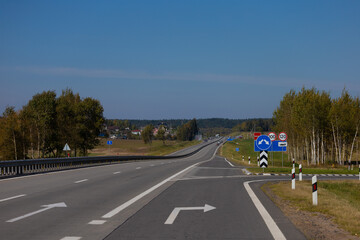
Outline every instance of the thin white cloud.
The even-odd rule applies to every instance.
[[[267,87],[267,86],[293,88],[297,89],[303,86],[309,88],[314,86],[321,89],[336,90],[344,88],[345,84],[347,88],[356,87],[359,91],[358,86],[351,86],[354,84],[335,81],[319,81],[289,78],[259,77],[252,76],[230,75],[212,74],[190,73],[152,73],[141,71],[133,72],[121,70],[103,69],[89,69],[65,67],[36,67],[33,66],[29,67],[17,67],[9,68],[1,67],[0,71],[15,71],[39,75],[52,76],[77,77],[111,79],[149,80],[188,81],[208,82],[229,83],[239,83]]]

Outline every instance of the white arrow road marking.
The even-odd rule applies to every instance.
[[[181,210],[204,210],[202,211],[207,212],[215,209],[217,208],[206,204],[205,205],[204,207],[182,207],[174,208],[174,209],[171,213],[167,219],[164,224],[173,224],[173,223]]]
[[[222,145],[219,145],[214,152],[212,157],[208,160],[196,163],[182,170],[171,176],[159,183],[150,188],[136,196],[121,205],[102,216],[102,218],[111,218],[125,209],[140,199],[144,197],[158,188],[170,181],[174,179],[178,176],[190,170],[196,166],[202,163],[210,161],[214,159],[218,150],[221,146]]]
[[[114,209],[103,216],[101,217],[104,218],[111,218],[131,205],[137,201],[150,193],[161,186],[173,179],[179,175],[193,168],[203,162],[199,162],[190,166],[175,174],[159,183],[140,194],[131,199]]]
[[[5,199],[1,199],[0,202],[4,202],[10,200],[18,198],[25,196],[27,195],[25,194],[21,194],[23,195],[19,195],[11,197]]]
[[[6,221],[7,222],[15,222],[20,220],[34,215],[40,213],[44,211],[49,210],[53,208],[60,207],[67,207],[67,206],[63,201],[62,203],[58,203],[46,205],[41,206],[41,207],[45,207],[44,208],[34,212],[30,213],[27,214],[10,220]]]

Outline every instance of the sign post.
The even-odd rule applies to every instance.
[[[266,151],[261,151],[260,154],[260,159],[259,166],[263,168],[263,171],[265,167],[266,169],[268,165],[268,152]]]
[[[287,139],[287,134],[285,132],[281,132],[279,135],[279,140],[282,141],[286,141]],[[282,168],[283,166],[283,150],[282,152]],[[282,147],[283,149],[283,146]]]
[[[63,152],[64,150],[67,154],[67,157],[70,157],[70,153],[67,153],[68,151],[72,151],[71,150],[68,144],[66,143],[63,149]]]
[[[273,152],[273,148],[274,144],[273,144],[276,139],[277,136],[276,135],[274,132],[270,132],[268,135],[271,141],[272,141],[271,150],[271,156],[272,164],[274,167]]]
[[[110,151],[110,146],[112,145],[112,141],[107,141],[107,145],[109,145],[109,153]]]

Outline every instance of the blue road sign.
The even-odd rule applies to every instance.
[[[264,151],[269,149],[271,145],[271,140],[268,136],[264,135],[262,135],[258,137],[255,143],[255,144],[260,150],[264,150]]]
[[[107,145],[112,145],[112,141],[107,141]]]
[[[273,140],[271,147],[266,151],[271,152],[286,152],[287,150],[287,144],[286,140],[285,142],[277,140],[275,140],[274,142]],[[262,151],[258,146],[257,148],[256,141],[254,141],[254,150],[255,152],[259,152]]]
[[[239,148],[236,148],[236,151],[239,152]]]

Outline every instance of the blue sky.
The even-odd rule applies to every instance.
[[[185,1],[36,1],[0,1],[0,113],[8,106],[15,106],[18,110],[29,101],[34,94],[47,90],[55,90],[58,94],[67,87],[85,97],[89,96],[100,100],[105,110],[104,115],[108,118],[133,119],[196,118],[220,117],[229,118],[245,118],[270,117],[284,95],[292,89],[299,90],[302,86],[329,91],[332,97],[338,97],[345,86],[353,96],[360,96],[360,1],[341,0],[337,1],[203,1],[197,0]]]

